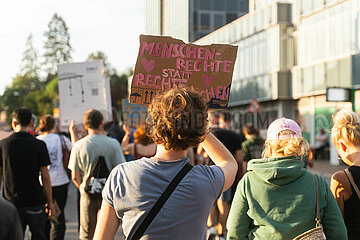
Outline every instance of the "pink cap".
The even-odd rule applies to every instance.
[[[267,140],[275,140],[288,139],[294,137],[302,137],[302,133],[300,128],[299,126],[294,120],[286,118],[281,118],[272,122],[268,128],[267,133]],[[287,135],[283,135],[279,136],[280,131],[281,132],[285,130],[289,130],[295,133],[293,134]]]

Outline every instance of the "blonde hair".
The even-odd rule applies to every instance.
[[[343,139],[346,143],[350,143],[355,146],[360,145],[360,118],[355,112],[344,110],[342,110],[338,112],[333,116],[333,122],[334,124],[331,131],[331,137],[335,144],[337,144],[338,140]]]
[[[287,156],[303,156],[307,155],[309,149],[309,145],[307,141],[303,138],[295,137],[293,137],[288,139],[274,140],[268,140],[265,142],[265,146],[261,156],[264,158],[268,158],[274,156],[274,151],[277,154]],[[279,135],[292,135],[295,133],[289,130],[284,130],[279,133]],[[273,154],[270,153],[273,152]]]

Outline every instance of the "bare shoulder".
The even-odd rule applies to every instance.
[[[351,194],[351,189],[350,184],[346,175],[344,171],[339,171],[337,172],[336,172],[332,175],[331,180],[330,187],[333,193],[340,193],[342,192],[342,195],[343,193],[345,201]],[[336,197],[337,194],[335,194]]]

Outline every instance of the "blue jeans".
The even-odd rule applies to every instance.
[[[45,212],[45,208],[42,204],[38,206],[22,208],[18,208],[19,214],[23,229],[24,234],[25,232],[26,227],[28,224],[31,234],[31,240],[45,240],[45,225],[47,217],[46,213]]]

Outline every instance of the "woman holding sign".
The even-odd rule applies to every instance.
[[[103,200],[99,218],[95,233],[94,239],[113,239],[119,225],[119,219],[122,218],[122,229],[127,239],[140,239],[143,235],[151,239],[170,239],[174,240],[181,239],[206,239],[206,222],[213,203],[220,194],[230,188],[234,180],[237,169],[237,163],[229,151],[212,134],[208,132],[207,107],[198,93],[187,89],[172,89],[159,95],[154,99],[149,107],[150,120],[148,122],[149,134],[157,145],[157,151],[155,156],[151,158],[146,158],[122,164],[113,169],[107,181],[103,194]],[[201,143],[216,165],[212,166],[197,165],[193,167],[189,164],[190,160],[186,156],[187,149],[196,146]]]

